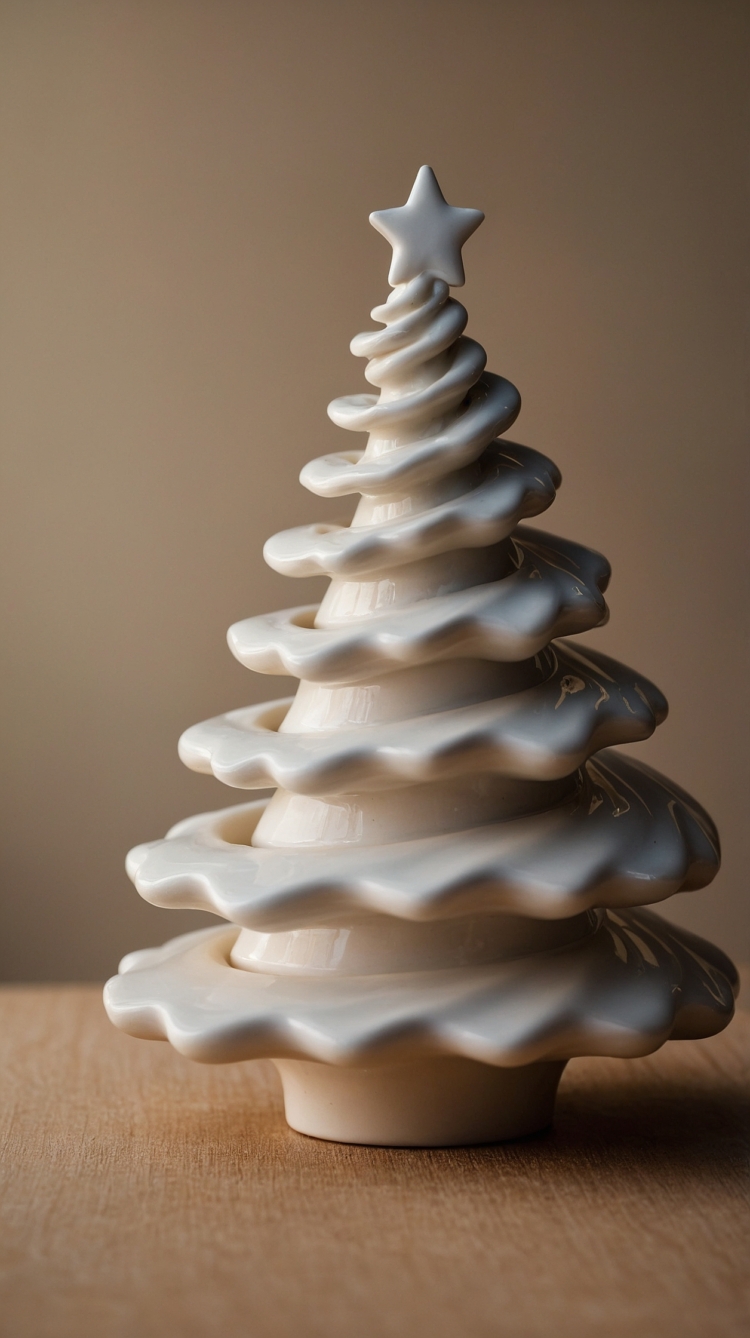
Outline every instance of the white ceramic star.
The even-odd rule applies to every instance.
[[[422,272],[428,271],[443,279],[451,286],[463,286],[465,278],[460,249],[484,219],[483,211],[453,207],[447,204],[431,167],[424,165],[419,170],[408,200],[405,206],[373,212],[368,220],[393,246],[393,258],[389,274],[389,283],[393,286],[409,281]]]

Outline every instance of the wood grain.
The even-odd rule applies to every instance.
[[[386,1150],[325,1144],[293,1133],[284,1124],[278,1081],[266,1062],[215,1068],[192,1065],[163,1045],[133,1041],[110,1027],[92,986],[7,987],[0,992],[2,1200],[1,1334],[10,1338],[309,1338],[531,1338],[741,1335],[750,1329],[747,1291],[749,1017],[740,1013],[726,1033],[705,1042],[673,1043],[645,1061],[575,1060],[563,1080],[554,1132],[511,1145],[443,1151]]]

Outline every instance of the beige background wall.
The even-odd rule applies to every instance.
[[[653,676],[671,700],[671,718],[640,754],[694,791],[721,823],[727,862],[713,890],[670,903],[670,915],[747,956],[746,665],[739,631],[744,571],[748,277],[746,196],[748,4],[640,0],[427,0],[249,0],[21,1],[2,6],[3,336],[5,661],[3,976],[21,979],[103,977],[123,952],[195,926],[200,917],[158,911],[142,904],[123,874],[123,852],[187,814],[242,798],[178,764],[177,734],[195,720],[284,690],[284,681],[254,678],[232,661],[223,636],[234,619],[310,599],[315,583],[291,583],[263,568],[261,542],[274,530],[332,513],[295,483],[304,460],[344,443],[324,412],[333,395],[366,388],[347,343],[386,293],[388,246],[366,223],[369,210],[403,203],[419,164],[433,164],[450,202],[484,208],[488,220],[467,246],[469,331],[487,346],[490,366],[518,383],[525,405],[513,435],[555,457],[566,480],[548,527],[603,549],[614,563],[611,626],[589,639]]]

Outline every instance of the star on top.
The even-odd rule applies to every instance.
[[[407,282],[427,270],[452,286],[461,286],[466,282],[460,249],[484,219],[484,213],[479,210],[453,207],[447,204],[431,167],[424,165],[419,170],[407,203],[401,207],[370,213],[369,221],[393,246],[393,257],[388,279],[392,287]]]

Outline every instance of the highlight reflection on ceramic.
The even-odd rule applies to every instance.
[[[520,398],[510,382],[485,370],[485,350],[463,334],[467,314],[448,289],[463,281],[460,248],[483,216],[446,205],[430,169],[422,167],[407,206],[371,216],[394,246],[393,292],[372,318],[384,327],[351,342],[378,393],[334,400],[328,413],[339,426],[369,434],[366,448],[323,457],[304,467],[301,482],[323,497],[362,494],[351,526],[312,525],[277,534],[264,547],[268,564],[287,575],[331,577],[323,603],[244,620],[229,629],[230,649],[250,670],[299,678],[297,696],[232,712],[190,728],[179,741],[182,761],[239,789],[277,788],[273,797],[183,821],[167,837],[132,850],[127,867],[141,895],[157,906],[211,910],[231,925],[177,938],[163,948],[130,954],[104,992],[111,1020],[135,1036],[169,1039],[184,1055],[212,1063],[266,1056],[279,1061],[290,1121],[305,1132],[353,1141],[430,1144],[515,1136],[548,1123],[563,1061],[577,1054],[645,1054],[670,1037],[711,1035],[731,1018],[736,976],[719,950],[637,908],[707,884],[718,868],[718,840],[711,819],[683,790],[611,746],[646,739],[667,714],[665,698],[645,677],[594,650],[563,639],[603,624],[609,565],[599,554],[521,523],[549,508],[561,478],[554,463],[529,448],[499,439],[519,414]]]

